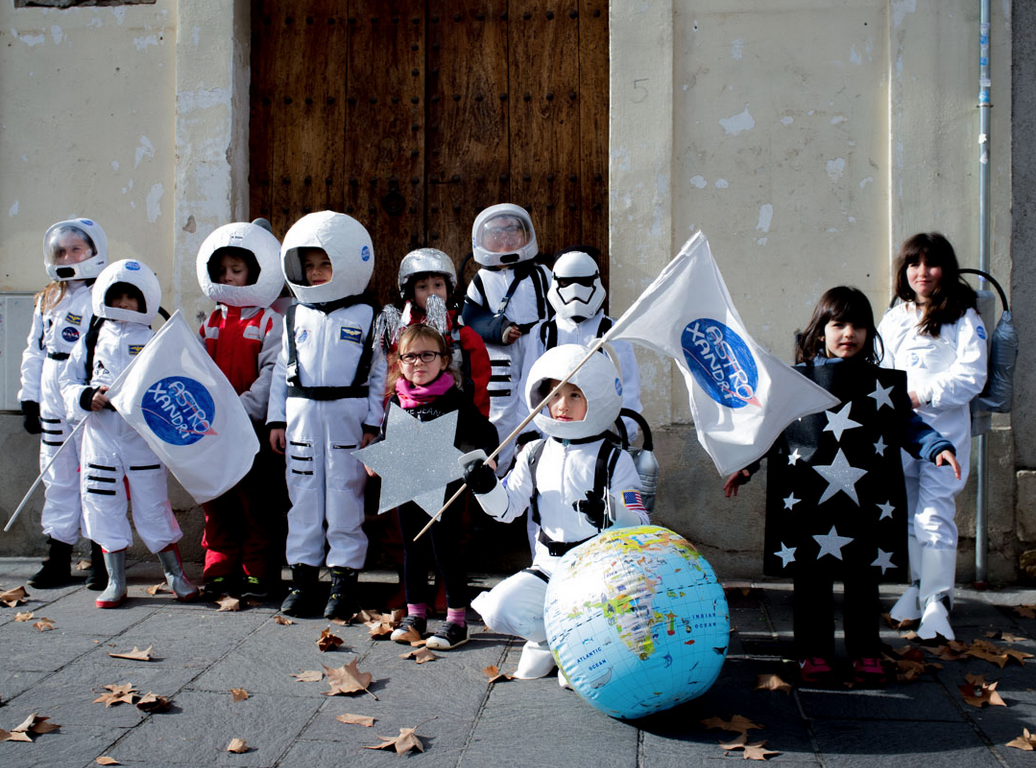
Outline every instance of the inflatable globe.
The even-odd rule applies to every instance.
[[[640,526],[608,530],[564,555],[548,583],[544,606],[547,637],[558,666],[573,687],[591,705],[615,718],[632,719],[667,709],[704,694],[718,677],[726,656],[729,632],[729,615],[724,593],[710,565],[685,538],[661,526]]]

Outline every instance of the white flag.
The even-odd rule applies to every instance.
[[[603,340],[627,339],[671,357],[683,373],[699,440],[722,475],[737,471],[764,455],[778,435],[795,419],[838,405],[838,399],[758,346],[746,331],[710,251],[705,235],[697,231],[658,277],[612,327]]]
[[[252,424],[234,388],[210,357],[196,334],[189,328],[179,309],[146,345],[108,395],[118,412],[143,438],[198,503],[206,502],[221,495],[241,480],[251,467],[259,446]]]

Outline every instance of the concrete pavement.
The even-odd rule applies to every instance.
[[[765,740],[770,762],[822,766],[1024,766],[1036,765],[1036,754],[1004,746],[1026,727],[1036,732],[1036,658],[1024,666],[1012,660],[1004,667],[976,658],[941,662],[912,684],[893,683],[884,690],[794,689],[789,693],[755,690],[757,675],[774,672],[792,683],[790,586],[774,583],[727,585],[733,629],[728,659],[717,683],[703,697],[668,712],[630,723],[609,719],[557,684],[555,678],[489,684],[482,669],[493,664],[512,672],[522,644],[473,624],[472,642],[423,665],[400,657],[407,647],[371,636],[364,626],[331,626],[345,644],[336,650],[320,653],[315,642],[327,622],[301,619],[288,627],[275,622],[276,603],[221,613],[212,603],[178,604],[166,592],[150,597],[144,589],[163,580],[157,562],[142,562],[129,568],[131,599],[124,608],[103,611],[93,608],[94,594],[77,585],[57,590],[32,590],[28,605],[0,610],[0,728],[10,730],[34,712],[52,719],[61,729],[36,736],[33,743],[0,742],[0,767],[91,766],[103,755],[129,766],[396,766],[402,758],[424,766],[535,766],[660,768],[742,760],[741,750],[726,755],[717,742],[733,740],[738,734],[705,728],[702,719],[741,715],[763,727],[748,732],[750,742]],[[960,640],[987,639],[986,632],[1001,631],[1019,639],[996,644],[1036,654],[1036,619],[1021,618],[1010,606],[1036,603],[1036,592],[1015,589],[983,592],[959,590],[953,619]],[[374,677],[369,694],[326,696],[327,682],[298,682],[292,674],[355,661]],[[172,699],[170,711],[148,714],[131,705],[92,703],[109,685],[124,683]],[[965,704],[958,690],[968,672],[994,682],[1007,707],[975,708]],[[392,751],[363,749],[414,725],[426,751],[401,758]],[[0,590],[22,585],[39,564],[35,559],[0,558]],[[374,607],[394,589],[394,575],[366,573],[364,602]],[[142,663],[108,656],[153,645],[153,660]],[[375,717],[373,728],[339,722],[335,717],[347,713]],[[242,755],[224,751],[232,738],[243,738],[251,749]],[[894,648],[908,643],[889,628],[882,636]],[[41,617],[52,619],[56,628],[40,633],[32,624]],[[235,703],[230,689],[244,688],[250,697]],[[16,612],[33,611],[33,621],[15,622]],[[490,586],[496,579],[486,576],[475,585]],[[895,589],[882,593],[891,606]]]

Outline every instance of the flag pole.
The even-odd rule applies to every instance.
[[[511,442],[516,438],[533,419],[550,401],[582,366],[592,358],[601,348],[605,342],[605,338],[597,338],[590,347],[588,352],[584,357],[541,401],[526,417],[498,446],[486,459],[486,464],[493,459]],[[443,513],[463,492],[468,486],[463,483],[457,490],[432,517],[430,521],[417,534],[412,541],[417,541],[440,517]]]

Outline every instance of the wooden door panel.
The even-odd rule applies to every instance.
[[[607,286],[609,245],[608,238],[608,112],[610,77],[608,51],[608,0],[579,0],[579,96],[580,110],[579,207],[582,242],[598,248],[602,252],[601,267],[602,278]]]

